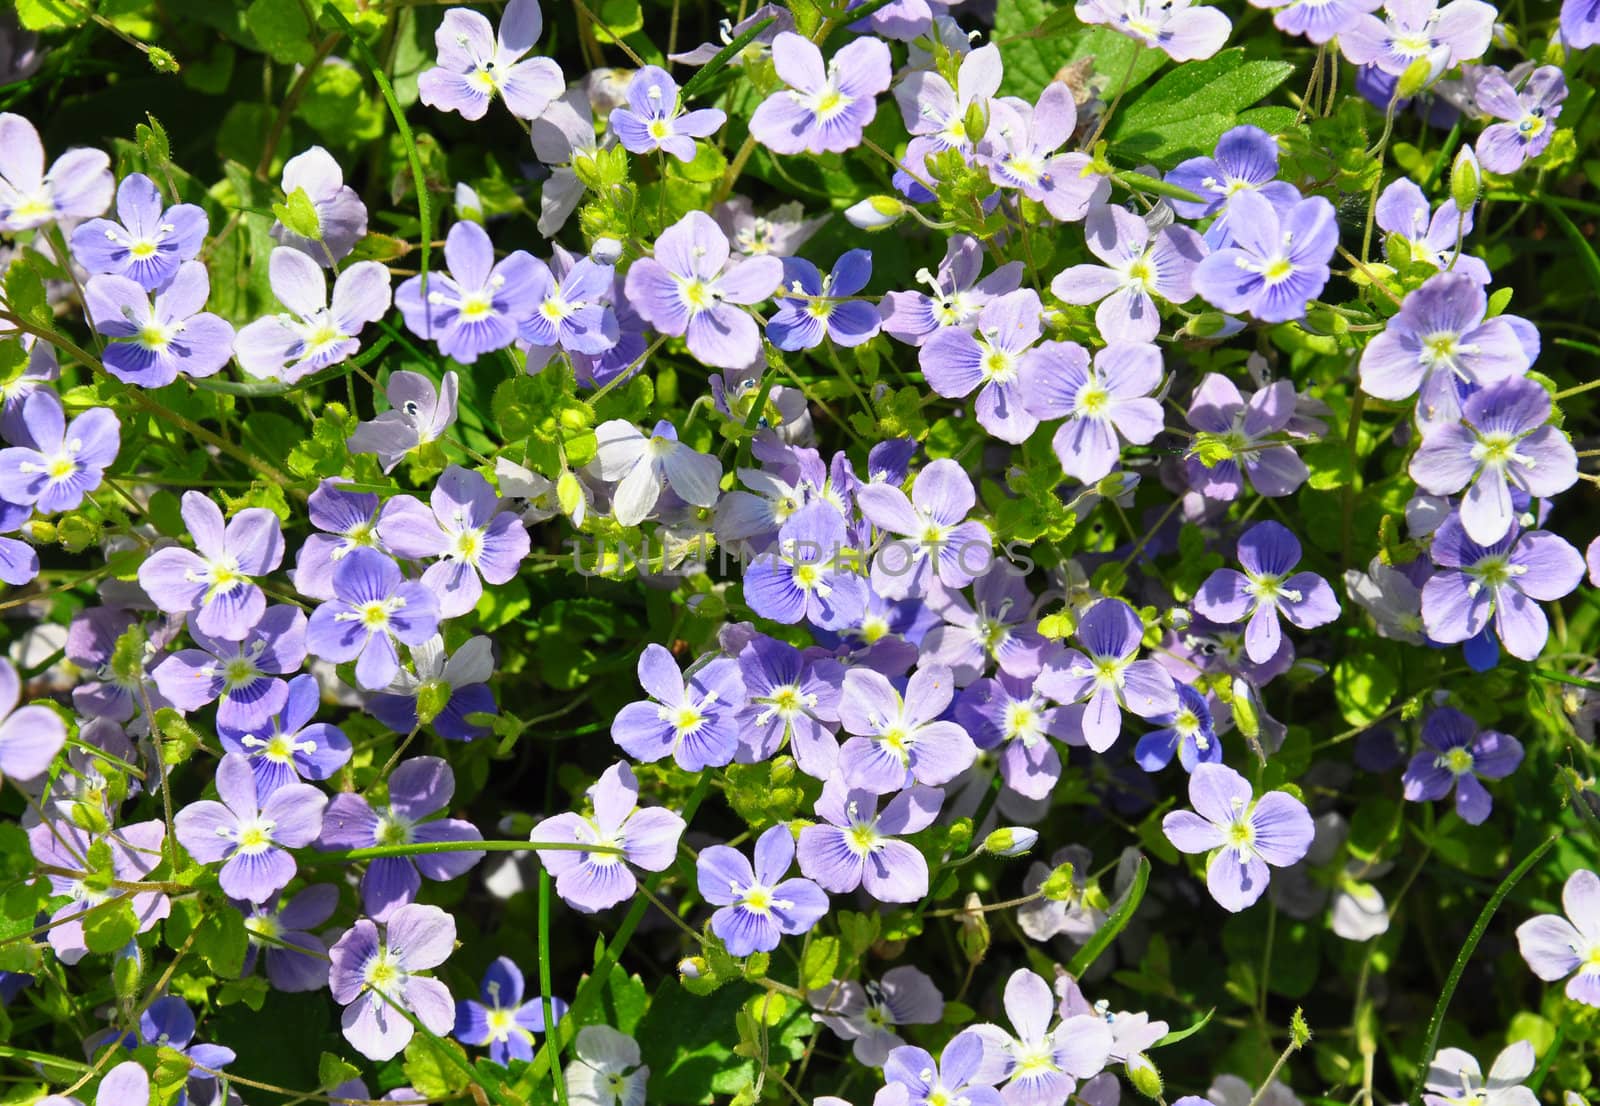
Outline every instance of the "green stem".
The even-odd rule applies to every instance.
[[[541,867],[538,890],[538,947],[539,961],[538,968],[542,1008],[547,1041],[554,1030],[556,1023],[553,1006],[550,958],[550,914],[552,881],[548,871]],[[554,1080],[559,1106],[567,1106],[568,1101],[565,1080],[559,1076]]]

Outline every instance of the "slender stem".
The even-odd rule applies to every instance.
[[[551,877],[547,869],[541,868],[539,875],[538,898],[538,968],[542,1009],[546,1034],[553,1032],[556,1022],[553,1006],[550,958],[550,935]],[[559,1106],[567,1106],[568,1101],[565,1080],[558,1072],[555,1079],[556,1095]]]
[[[1090,138],[1083,148],[1091,150],[1102,136],[1127,89],[1139,60],[1145,48],[1143,44],[1139,42],[1130,58],[1112,101],[1098,122],[1095,130]]]

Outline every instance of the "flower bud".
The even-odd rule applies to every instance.
[[[557,481],[556,488],[558,505],[562,514],[571,519],[574,525],[582,526],[582,511],[585,505],[585,499],[582,487],[577,477],[569,471],[564,471]]]
[[[847,220],[855,227],[871,231],[882,230],[892,225],[905,215],[907,209],[905,203],[894,196],[881,194],[868,197],[847,209],[844,213]]]
[[[1065,862],[1055,868],[1042,885],[1040,889],[1044,897],[1052,901],[1069,901],[1077,894],[1073,865],[1069,862]]]
[[[146,54],[148,61],[157,72],[168,75],[177,74],[180,70],[180,64],[172,53],[160,47],[150,46]]]
[[[484,212],[480,197],[472,187],[464,182],[457,182],[454,192],[454,203],[458,219],[480,223],[484,223]]]
[[[419,725],[430,724],[448,705],[452,691],[451,686],[443,680],[434,679],[424,682],[418,686],[416,712]]]
[[[57,530],[55,524],[46,520],[36,519],[27,523],[24,528],[27,536],[37,543],[50,543],[56,540]]]
[[[618,239],[611,237],[602,237],[595,240],[590,249],[590,257],[595,263],[603,265],[614,265],[622,257],[623,245]]]
[[[1128,1058],[1125,1067],[1127,1077],[1136,1090],[1150,1099],[1160,1099],[1163,1089],[1163,1083],[1159,1072],[1150,1060],[1142,1054],[1134,1054]]]
[[[963,129],[968,140],[975,144],[981,141],[987,129],[988,123],[988,116],[984,106],[980,99],[976,98],[969,104],[963,120]]]
[[[1039,836],[1036,830],[1025,827],[1002,827],[989,833],[983,843],[982,850],[997,856],[1006,857],[1013,857],[1025,854],[1034,846]]]
[[[1416,59],[1406,67],[1398,79],[1395,96],[1399,100],[1407,100],[1430,87],[1444,71],[1450,60],[1451,55],[1448,47],[1441,47]]]
[[[1470,212],[1481,195],[1482,185],[1482,172],[1473,148],[1468,145],[1463,145],[1453,161],[1450,172],[1450,192],[1459,212]]]
[[[686,957],[678,962],[677,969],[681,978],[696,980],[703,977],[707,969],[707,963],[703,957]]]

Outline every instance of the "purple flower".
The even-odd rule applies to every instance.
[[[415,673],[402,668],[385,692],[369,698],[367,710],[397,733],[408,733],[419,725],[418,702],[423,690],[448,691],[448,697],[431,724],[440,737],[455,741],[470,741],[488,735],[490,729],[467,720],[472,713],[498,714],[495,698],[487,683],[495,668],[489,638],[474,636],[447,658],[442,637],[435,635],[423,643],[410,647]]]
[[[167,705],[144,668],[147,659],[141,656],[137,665],[129,672],[114,671],[111,664],[117,639],[138,621],[132,613],[107,607],[91,607],[73,616],[65,645],[66,659],[91,677],[73,689],[73,705],[82,714],[91,718],[103,718],[122,723],[141,713],[148,695],[151,711]]]
[[[502,956],[495,959],[485,972],[480,991],[481,1000],[457,1000],[453,1036],[463,1044],[476,1047],[489,1046],[489,1058],[495,1063],[505,1065],[511,1060],[532,1061],[534,1035],[547,1032],[543,1000],[537,995],[524,1002],[525,984],[522,972],[511,958]],[[557,1024],[567,1013],[568,1003],[552,996],[550,1003],[552,1017]]]
[[[977,160],[987,168],[990,179],[998,188],[1019,191],[1024,197],[1044,205],[1047,211],[1059,221],[1082,220],[1095,204],[1106,202],[1110,193],[1109,181],[1090,171],[1091,158],[1084,153],[1055,154],[1077,128],[1076,103],[1065,83],[1053,81],[1042,91],[1036,106],[1016,98],[1002,98],[990,102],[988,125],[977,152]],[[929,149],[938,148],[934,139],[914,139],[906,163],[920,168]]]
[[[631,768],[623,761],[608,769],[590,789],[593,816],[569,812],[547,818],[534,827],[529,838],[534,842],[566,842],[619,849],[621,853],[574,850],[537,851],[541,862],[555,876],[557,894],[567,903],[583,913],[594,913],[632,898],[638,884],[630,865],[657,873],[671,866],[686,823],[678,814],[661,807],[637,809],[638,783]]]
[[[69,896],[69,900],[51,913],[47,940],[61,962],[75,965],[86,953],[83,912],[114,897],[126,898],[133,911],[139,934],[147,931],[170,914],[170,899],[159,891],[116,891],[103,887],[97,879],[90,887],[91,872],[83,870],[92,848],[98,843],[109,848],[113,879],[140,882],[167,858],[162,854],[166,831],[160,818],[118,828],[96,836],[68,821],[42,822],[28,830],[31,853],[40,864],[63,870],[46,875],[53,895]]]
[[[858,489],[858,502],[862,515],[875,526],[904,540],[887,542],[874,556],[871,572],[872,589],[886,600],[926,594],[936,580],[949,588],[963,588],[991,567],[993,535],[982,522],[965,520],[977,501],[971,479],[955,460],[941,459],[929,463],[916,477],[910,498],[898,487],[882,483],[871,483]]]
[[[1301,545],[1291,531],[1273,520],[1255,524],[1239,538],[1236,553],[1244,572],[1225,568],[1214,571],[1202,585],[1194,600],[1194,610],[1215,623],[1227,625],[1249,620],[1245,635],[1246,652],[1252,661],[1264,665],[1278,652],[1281,642],[1280,615],[1298,628],[1310,629],[1330,623],[1341,614],[1338,602],[1326,580],[1312,572],[1293,572],[1302,555]]]
[[[322,266],[331,268],[352,251],[355,245],[367,232],[367,209],[354,189],[345,184],[340,166],[324,148],[315,145],[285,162],[280,185],[287,196],[302,191],[310,201],[317,220],[317,237],[309,238],[294,233],[275,220],[269,235],[282,246],[302,251]]]
[[[451,464],[437,480],[428,505],[409,495],[394,496],[385,503],[378,522],[378,534],[392,554],[407,559],[440,558],[423,573],[421,584],[436,597],[440,619],[454,618],[473,610],[483,593],[483,582],[500,585],[512,579],[530,548],[528,533],[515,512],[501,510],[502,503],[486,478],[476,472]]]
[[[81,224],[74,230],[71,239],[73,258],[92,274],[112,274],[130,278],[147,290],[155,290],[170,282],[182,263],[197,258],[209,225],[204,209],[192,204],[177,204],[165,208],[159,189],[149,177],[136,172],[124,178],[117,189],[117,211],[120,222],[97,217]]]
[[[131,1049],[136,1043],[176,1052],[191,1063],[214,1069],[225,1068],[237,1058],[234,1051],[223,1046],[195,1041],[196,1018],[184,1000],[176,996],[166,996],[153,1001],[138,1020],[136,1037],[129,1035],[121,1039]],[[188,1106],[192,1103],[217,1105],[224,1102],[215,1075],[191,1069],[185,1083],[180,1085],[172,1106]],[[91,1055],[99,1046],[89,1046],[92,1037],[84,1042]],[[106,1030],[108,1042],[115,1030]]]
[[[333,1000],[345,1007],[341,1020],[343,1035],[363,1056],[381,1063],[399,1054],[414,1035],[415,1027],[407,1012],[436,1037],[448,1034],[455,1024],[454,1002],[443,982],[417,974],[442,964],[454,948],[457,927],[452,916],[436,906],[411,904],[396,909],[381,933],[373,920],[362,918],[330,948],[329,986]]]
[[[981,1083],[1005,1083],[1002,1092],[1006,1106],[1065,1106],[1079,1081],[1097,1075],[1106,1065],[1113,1046],[1112,1031],[1104,1019],[1092,1014],[1074,1014],[1057,1019],[1057,1000],[1049,982],[1029,969],[1014,971],[1005,985],[1003,1003],[1012,1033],[995,1024],[980,1024],[958,1036],[956,1040],[969,1037],[981,1045],[982,1062],[974,1076]]]
[[[850,545],[843,516],[835,506],[819,499],[798,510],[782,524],[777,541],[745,571],[744,596],[754,613],[781,623],[794,624],[805,621],[823,629],[839,629],[855,622],[866,608],[867,582],[859,573],[859,556],[844,551]]]
[[[1432,711],[1422,726],[1422,742],[1427,748],[1415,755],[1404,773],[1404,796],[1408,801],[1423,802],[1444,798],[1454,787],[1456,812],[1467,824],[1478,825],[1484,822],[1492,811],[1492,798],[1479,779],[1504,779],[1513,773],[1523,760],[1523,747],[1515,738],[1495,730],[1479,730],[1473,718],[1453,708],[1442,707]]]
[[[1205,880],[1212,897],[1228,911],[1238,912],[1254,904],[1266,889],[1270,876],[1268,865],[1285,868],[1301,860],[1309,850],[1314,834],[1313,821],[1302,802],[1285,792],[1272,790],[1253,802],[1251,785],[1234,769],[1220,763],[1196,765],[1189,778],[1189,795],[1194,811],[1180,810],[1166,814],[1162,824],[1163,834],[1181,852],[1193,854],[1210,852]]]
[[[219,763],[215,778],[220,801],[200,800],[179,811],[173,820],[176,837],[199,864],[225,862],[218,876],[223,892],[232,898],[254,903],[269,901],[294,877],[297,865],[286,849],[305,847],[317,839],[328,798],[309,784],[287,783],[258,805],[255,776],[247,756],[227,753]]]
[[[648,437],[628,420],[612,419],[596,427],[597,449],[589,470],[605,481],[618,483],[613,495],[613,515],[622,526],[635,526],[655,508],[665,484],[686,503],[709,508],[717,504],[722,465],[715,456],[700,453],[678,440],[675,428],[665,420],[658,422]]]
[[[718,657],[693,670],[686,682],[670,652],[659,644],[647,644],[637,664],[638,679],[651,699],[625,705],[614,718],[611,730],[613,741],[629,755],[649,763],[671,755],[679,766],[690,772],[731,763],[739,740],[734,718],[745,702],[737,663],[732,658]]]
[[[241,328],[234,338],[233,353],[242,369],[251,376],[292,384],[310,374],[347,360],[360,349],[359,333],[365,325],[382,319],[392,303],[388,269],[377,261],[355,262],[340,273],[335,280],[330,306],[327,296],[326,276],[314,259],[295,249],[281,247],[273,250],[268,264],[272,291],[287,312],[262,317]]]
[[[844,669],[832,660],[804,656],[796,647],[758,634],[739,653],[737,658],[747,700],[735,718],[741,741],[735,760],[741,763],[760,763],[777,754],[786,740],[800,770],[817,779],[827,779],[837,765],[838,747],[834,734],[838,726],[838,707]]]
[[[975,408],[979,423],[995,437],[1010,443],[1024,442],[1038,425],[1038,419],[1025,408],[1020,380],[1021,369],[1041,332],[1041,303],[1035,290],[1023,289],[993,299],[979,314],[975,335],[953,326],[939,330],[920,347],[919,364],[930,387],[943,397],[962,398],[978,390]]]
[[[1177,683],[1178,708],[1168,714],[1156,716],[1149,719],[1163,727],[1143,735],[1135,746],[1134,759],[1146,772],[1155,772],[1165,768],[1176,754],[1184,771],[1192,773],[1199,763],[1220,763],[1222,755],[1221,743],[1217,736],[1211,711],[1205,697],[1188,684]]]
[[[1193,0],[1078,0],[1074,10],[1078,19],[1084,23],[1105,25],[1148,47],[1159,48],[1175,61],[1199,60],[1211,57],[1223,46],[1233,26],[1223,13],[1212,7],[1194,5]]]
[[[26,400],[47,382],[59,379],[60,367],[53,346],[28,334],[22,334],[20,340],[28,352],[27,361],[20,374],[0,386],[0,435],[10,442],[25,439],[28,433],[23,413]],[[8,324],[0,323],[0,334],[7,333]]]
[[[1159,401],[1151,397],[1161,382],[1163,368],[1159,349],[1149,344],[1114,343],[1097,352],[1092,367],[1087,352],[1075,342],[1048,341],[1031,353],[1024,364],[1019,387],[1028,410],[1040,420],[1065,418],[1052,437],[1052,447],[1064,472],[1088,484],[1096,483],[1115,469],[1120,459],[1121,440],[1140,445],[1151,443],[1164,427],[1164,417]]]
[[[755,320],[739,307],[766,300],[781,283],[783,266],[775,256],[750,257],[728,268],[729,246],[726,236],[708,214],[694,210],[661,233],[656,242],[654,256],[635,261],[628,270],[625,283],[626,297],[639,314],[662,334],[685,337],[691,355],[706,365],[718,368],[742,368],[760,356],[760,332]]]
[[[241,725],[218,724],[218,736],[225,752],[247,756],[255,774],[258,799],[264,802],[277,789],[300,780],[326,780],[352,757],[352,743],[336,725],[313,722],[320,702],[320,689],[315,675],[300,674],[288,682],[286,695],[277,712],[260,723]]]
[[[436,597],[422,584],[404,579],[394,561],[376,550],[363,547],[352,550],[336,567],[333,574],[333,598],[317,607],[308,621],[307,644],[312,654],[335,663],[356,662],[356,682],[366,690],[379,690],[390,684],[400,668],[395,642],[417,645],[435,634],[439,618]]]
[[[1410,475],[1424,490],[1437,495],[1451,495],[1468,488],[1460,509],[1460,520],[1469,537],[1482,546],[1502,539],[1516,523],[1511,489],[1518,489],[1535,498],[1550,498],[1572,486],[1578,478],[1576,453],[1564,432],[1549,423],[1553,409],[1549,391],[1526,377],[1512,377],[1492,383],[1466,398],[1461,421],[1427,424],[1421,445],[1410,461]]]
[[[718,844],[702,850],[697,858],[697,884],[704,901],[719,908],[712,916],[711,927],[733,956],[742,957],[777,949],[782,936],[808,932],[828,911],[828,897],[813,881],[799,878],[785,879],[796,854],[795,839],[789,827],[781,822],[765,831],[758,839],[754,851],[754,866],[738,850]]]
[[[1320,45],[1330,42],[1353,24],[1358,16],[1370,13],[1382,6],[1383,0],[1289,0],[1286,4],[1281,0],[1251,0],[1252,5],[1259,8],[1275,10],[1274,25],[1287,35],[1304,35],[1310,42]]]
[[[979,750],[999,750],[999,771],[1008,788],[1025,798],[1040,800],[1049,797],[1061,775],[1062,763],[1051,737],[1067,742],[1081,737],[1068,709],[1050,706],[1032,680],[1002,673],[997,677],[977,680],[965,689],[955,706],[955,720],[966,729]]]
[[[621,338],[617,314],[609,302],[615,279],[613,266],[598,264],[586,256],[568,264],[559,280],[549,264],[534,259],[534,299],[537,307],[520,323],[519,337],[546,356],[558,347],[572,353],[599,355],[615,347]],[[530,349],[530,362],[537,355]],[[557,260],[566,255],[558,253]]]
[[[85,290],[86,307],[96,332],[110,339],[102,355],[106,371],[121,381],[147,388],[160,388],[172,383],[180,374],[193,379],[213,375],[230,360],[235,333],[232,326],[214,314],[203,311],[210,289],[208,273],[200,261],[181,263],[173,279],[153,297],[136,281],[119,275],[92,276]]]
[[[0,231],[14,233],[66,220],[87,218],[101,215],[111,203],[114,185],[109,156],[101,150],[82,148],[68,150],[46,170],[44,150],[35,127],[24,117],[11,113],[0,113]]]
[[[1185,460],[1189,484],[1209,499],[1232,501],[1243,492],[1246,479],[1258,494],[1269,497],[1289,496],[1308,479],[1309,470],[1281,435],[1294,417],[1296,399],[1293,383],[1282,379],[1254,392],[1247,404],[1234,384],[1221,374],[1208,372],[1197,389],[1187,413],[1187,421],[1199,432],[1196,450]]]
[[[1543,914],[1530,919],[1519,926],[1516,932],[1522,956],[1532,972],[1547,983],[1570,977],[1564,990],[1568,998],[1589,1006],[1600,1007],[1600,923],[1600,879],[1589,869],[1579,869],[1569,876],[1563,887],[1562,902],[1565,915]]]
[[[412,450],[440,439],[456,421],[460,379],[453,370],[447,370],[437,388],[428,377],[412,371],[396,371],[389,376],[386,388],[390,409],[360,424],[347,441],[351,453],[371,453],[377,455],[385,473],[390,472]],[[369,540],[373,530],[358,530],[356,536]],[[352,526],[360,526],[352,517]]]
[[[325,600],[333,598],[332,578],[338,563],[353,549],[365,547],[381,548],[376,530],[380,501],[376,494],[343,490],[339,479],[321,481],[308,499],[308,519],[317,531],[307,537],[298,554],[292,578],[297,591],[310,598]]]
[[[960,1032],[945,1045],[938,1062],[921,1047],[903,1046],[891,1050],[884,1064],[885,1087],[874,1100],[875,1104],[906,1106],[940,1106],[946,1103],[961,1103],[973,1106],[1002,1106],[1002,1097],[991,1084],[995,1081],[984,1072],[985,1044],[974,1030]]]
[[[401,309],[407,328],[420,337],[436,340],[441,353],[463,363],[472,364],[480,355],[509,346],[517,338],[519,325],[539,307],[536,264],[529,253],[518,249],[496,263],[491,238],[478,223],[463,220],[451,226],[444,249],[449,274],[433,272],[406,280],[395,293],[395,305]]]
[[[181,515],[195,542],[195,552],[175,545],[159,549],[139,567],[138,583],[161,610],[171,613],[198,611],[194,624],[204,634],[230,641],[241,641],[261,617],[266,608],[265,595],[253,579],[271,573],[283,559],[284,545],[277,516],[265,508],[245,508],[224,524],[222,512],[210,498],[200,492],[187,491],[181,500]]]
[[[23,688],[20,679],[10,660],[0,658],[0,777],[16,781],[31,781],[44,774],[66,741],[66,728],[60,716],[48,707],[31,705],[16,708]]]
[[[829,219],[829,214],[806,219],[804,206],[796,201],[783,204],[758,216],[748,196],[735,196],[713,207],[711,214],[730,241],[735,263],[745,257],[770,255],[782,258],[794,255]],[[779,22],[792,21],[792,16],[785,10],[768,5],[761,9],[776,14]],[[773,29],[774,36],[782,29]]]
[[[638,155],[661,150],[684,162],[693,161],[696,155],[694,138],[712,136],[728,118],[723,110],[712,108],[684,112],[680,102],[679,87],[667,72],[658,66],[647,65],[635,72],[628,84],[626,94],[627,107],[614,108],[610,114],[610,126],[625,149]]]
[[[772,59],[778,76],[787,87],[770,94],[757,108],[749,122],[750,135],[773,152],[784,154],[842,152],[861,144],[864,129],[876,117],[876,97],[889,88],[892,77],[890,52],[883,41],[870,37],[858,38],[839,50],[825,67],[820,49],[807,38],[792,32],[783,32],[772,41]]]
[[[538,0],[511,0],[503,11],[497,34],[483,15],[467,8],[450,8],[435,33],[438,65],[420,74],[417,91],[422,102],[439,110],[459,112],[466,120],[481,120],[495,95],[502,97],[512,115],[525,120],[537,119],[564,90],[566,82],[557,63],[548,57],[524,57],[534,49],[542,30],[542,15]]]
[[[1557,535],[1541,530],[1522,532],[1515,526],[1500,540],[1488,546],[1473,542],[1457,515],[1449,517],[1434,534],[1430,556],[1441,569],[1422,588],[1422,617],[1429,638],[1447,644],[1468,641],[1483,632],[1493,614],[1495,635],[1512,655],[1531,662],[1540,654],[1548,637],[1548,623],[1538,602],[1559,600],[1576,588],[1583,575],[1583,559],[1573,547]]]
[[[147,1073],[138,1061],[128,1060],[113,1066],[102,1079],[96,1092],[95,1106],[150,1106],[150,1081]],[[39,1106],[83,1106],[76,1097],[50,1095],[38,1100]]]
[[[1027,680],[1035,676],[1052,644],[1036,632],[1033,611],[1034,598],[1027,586],[1025,577],[1009,564],[999,563],[975,581],[972,605],[957,591],[948,592],[938,614],[942,621],[930,627],[921,645],[925,659],[950,667],[957,687],[965,686],[982,676],[990,663],[996,663],[1004,673]]]
[[[794,17],[788,10],[776,4],[769,3],[759,7],[736,24],[724,19],[720,25],[718,40],[708,41],[688,51],[668,55],[671,62],[701,67],[710,62],[728,44],[759,24],[767,23],[765,29],[758,32],[747,47],[728,61],[731,66],[742,65],[745,54],[754,53],[758,55],[768,52],[773,39],[780,33],[794,30]]]
[[[1561,37],[1567,49],[1583,49],[1600,42],[1600,3],[1595,0],[1563,0],[1559,21]]]
[[[50,514],[77,509],[86,494],[100,485],[104,471],[116,459],[120,446],[120,423],[110,408],[92,407],[67,423],[61,402],[53,391],[39,388],[23,402],[21,419],[26,435],[17,445],[0,451],[0,498],[20,506],[34,505],[41,513]]]
[[[1436,73],[1480,57],[1489,46],[1497,13],[1494,6],[1481,0],[1450,0],[1441,7],[1436,0],[1414,0],[1408,3],[1390,3],[1385,7],[1386,21],[1370,13],[1359,16],[1339,34],[1339,47],[1347,59],[1356,66],[1375,65],[1383,72],[1398,77],[1417,59],[1429,58]]]
[[[977,748],[961,724],[941,719],[953,699],[954,683],[949,668],[935,665],[918,669],[900,691],[880,672],[864,667],[852,668],[845,674],[838,712],[844,731],[851,735],[840,750],[839,767],[843,783],[852,789],[878,796],[898,791],[915,784],[944,785],[971,766],[977,755]]]
[[[1329,263],[1339,239],[1334,205],[1321,196],[1298,201],[1281,212],[1259,192],[1244,190],[1228,200],[1230,234],[1234,244],[1204,258],[1193,272],[1194,289],[1209,303],[1226,312],[1250,314],[1264,322],[1275,323],[1303,319],[1308,302],[1319,295],[1330,277]]]
[[[279,909],[275,900],[252,904],[240,902],[235,904],[245,915],[245,928],[249,939],[243,975],[251,974],[258,956],[264,959],[266,974],[273,988],[285,992],[319,991],[327,986],[329,973],[326,942],[311,931],[326,924],[339,904],[339,888],[333,884],[323,883],[303,887]]]
[[[26,542],[12,537],[0,536],[0,580],[15,587],[27,584],[37,577],[40,567],[37,551]],[[33,513],[29,506],[0,500],[0,534],[14,532],[30,519]],[[0,482],[4,474],[0,473]]]
[[[1480,74],[1475,92],[1475,104],[1490,115],[1505,121],[1488,126],[1477,139],[1476,153],[1484,169],[1499,174],[1513,174],[1527,161],[1541,154],[1548,146],[1555,132],[1555,124],[1568,91],[1562,71],[1554,66],[1542,66],[1534,72],[1519,93],[1501,71],[1491,68]]]
[[[1416,183],[1404,177],[1395,180],[1380,193],[1375,212],[1377,226],[1389,235],[1397,235],[1405,240],[1410,261],[1428,263],[1441,271],[1448,270],[1467,276],[1483,286],[1490,283],[1491,275],[1486,264],[1480,259],[1461,252],[1463,238],[1473,230],[1473,217],[1470,208],[1463,219],[1454,199],[1446,198],[1430,216],[1428,199]]]
[[[402,761],[388,777],[388,803],[379,810],[358,793],[340,792],[328,805],[317,844],[322,850],[337,851],[417,843],[466,843],[482,841],[481,832],[469,822],[450,818],[427,819],[449,807],[456,781],[448,762],[433,756],[418,756]],[[404,856],[383,856],[370,860],[360,883],[364,910],[379,922],[392,918],[403,905],[413,902],[424,878],[436,881],[452,880],[466,873],[484,857],[482,850],[464,849]]]
[[[1220,137],[1212,156],[1201,156],[1183,161],[1165,176],[1166,181],[1203,198],[1199,202],[1177,199],[1168,201],[1181,218],[1193,220],[1215,215],[1203,238],[1213,250],[1233,245],[1227,201],[1240,192],[1255,191],[1270,201],[1276,208],[1283,209],[1297,201],[1300,195],[1292,185],[1277,180],[1279,149],[1276,138],[1258,127],[1242,125],[1231,128]]]
[[[985,109],[996,94],[1003,77],[1003,64],[999,48],[990,43],[971,51],[961,58],[954,89],[943,74],[931,69],[913,71],[902,80],[894,91],[907,131],[914,136],[926,136],[931,139],[935,150],[972,150],[972,140],[966,129],[967,112],[976,104]]]
[[[1530,352],[1515,317],[1502,315],[1486,319],[1487,297],[1484,287],[1467,274],[1441,271],[1406,296],[1399,311],[1364,349],[1360,363],[1361,388],[1379,399],[1402,401],[1419,392],[1418,417],[1422,422],[1453,421],[1460,416],[1462,391],[1526,373],[1538,349],[1536,334]]]
[[[936,273],[920,270],[916,279],[929,287],[933,295],[919,291],[889,292],[879,306],[884,332],[905,343],[920,346],[946,326],[968,329],[974,326],[981,310],[995,298],[1014,291],[1020,286],[1024,270],[1021,262],[1007,263],[988,276],[980,278],[984,257],[982,246],[976,239],[966,235],[955,235],[949,239],[944,257]]]
[[[941,1021],[945,1004],[934,982],[917,967],[906,965],[886,971],[879,981],[863,983],[835,980],[808,993],[808,1000],[819,1012],[814,1016],[842,1039],[853,1042],[852,1052],[858,1062],[869,1067],[881,1067],[892,1050],[904,1044],[903,1039],[893,1032],[893,1027],[916,1024],[931,1025]]]
[[[1035,688],[1064,705],[1085,702],[1081,723],[1084,739],[1092,750],[1103,753],[1115,742],[1121,731],[1122,709],[1147,719],[1175,711],[1179,701],[1171,676],[1154,660],[1135,660],[1145,628],[1136,611],[1120,599],[1100,599],[1083,616],[1074,635],[1082,650],[1072,648],[1048,660],[1036,682]]]
[[[299,671],[306,657],[306,617],[298,608],[283,603],[267,609],[239,641],[230,641],[203,632],[191,614],[189,633],[200,648],[180,650],[167,657],[152,672],[161,695],[181,712],[190,712],[220,698],[217,714],[217,727],[246,732],[269,725],[273,715],[284,709],[288,696],[288,684],[279,677]]]
[[[822,821],[802,828],[799,839],[798,856],[802,873],[828,891],[842,895],[863,886],[870,896],[882,903],[908,903],[918,901],[928,890],[929,873],[926,859],[914,846],[897,838],[927,828],[937,815],[945,793],[940,789],[913,785],[892,797],[880,813],[877,809],[878,797],[867,790],[850,790],[840,776],[827,781],[813,808]]]
[[[767,337],[777,348],[790,351],[816,348],[826,338],[841,347],[856,347],[878,334],[881,322],[876,305],[854,298],[869,281],[873,264],[870,251],[855,248],[840,255],[829,275],[824,277],[811,262],[796,257],[783,260],[784,289],[795,293],[794,297],[781,292],[776,297],[778,309],[768,323]]]
[[[1152,295],[1178,305],[1193,297],[1193,272],[1206,253],[1204,242],[1192,229],[1175,225],[1162,228],[1153,236],[1144,218],[1118,205],[1102,205],[1091,209],[1084,226],[1088,250],[1105,264],[1081,264],[1070,267],[1053,278],[1050,291],[1060,300],[1072,304],[1100,303],[1096,313],[1096,325],[1105,342],[1153,343],[1159,332],[1161,319]]]

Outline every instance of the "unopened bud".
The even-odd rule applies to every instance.
[[[1146,1056],[1136,1053],[1128,1058],[1125,1069],[1128,1078],[1136,1090],[1150,1099],[1160,1099],[1163,1091],[1163,1082],[1159,1072]]]
[[[1396,88],[1396,97],[1400,100],[1407,100],[1430,87],[1443,71],[1450,59],[1450,52],[1447,46],[1417,58],[1409,64],[1399,77]]]
[[[980,99],[975,99],[969,104],[963,120],[963,129],[968,140],[975,144],[981,141],[985,134],[988,124],[988,115]]]
[[[595,263],[603,265],[615,265],[622,255],[623,245],[618,239],[611,237],[602,237],[595,240],[590,249],[590,257]]]
[[[1002,827],[989,833],[983,843],[983,850],[994,855],[1004,857],[1013,857],[1025,854],[1034,846],[1039,836],[1038,831],[1025,827]]]
[[[418,685],[417,692],[416,712],[419,725],[425,725],[434,721],[444,710],[450,701],[453,688],[444,680],[430,680]]]
[[[1248,683],[1241,678],[1235,677],[1232,682],[1230,703],[1235,724],[1243,736],[1248,740],[1253,742],[1259,738],[1261,728],[1259,715],[1253,700],[1253,692]]]
[[[1068,901],[1075,897],[1077,890],[1073,865],[1068,861],[1056,867],[1047,878],[1040,889],[1044,897],[1052,901]]]
[[[583,509],[586,503],[582,487],[577,477],[568,470],[558,478],[556,488],[558,505],[563,515],[571,519],[574,525],[581,526]]]
[[[885,229],[903,217],[907,209],[905,203],[894,196],[881,194],[868,197],[847,209],[844,214],[847,220],[857,228],[872,231]]]
[[[1482,183],[1482,171],[1472,146],[1463,145],[1453,161],[1450,172],[1450,193],[1459,212],[1466,213],[1471,211],[1481,195]]]
[[[677,969],[681,978],[696,980],[703,977],[707,969],[707,963],[703,957],[688,957],[679,961]]]
[[[152,67],[158,72],[166,75],[177,74],[180,70],[180,64],[172,53],[160,47],[150,46],[147,50],[147,58]]]

